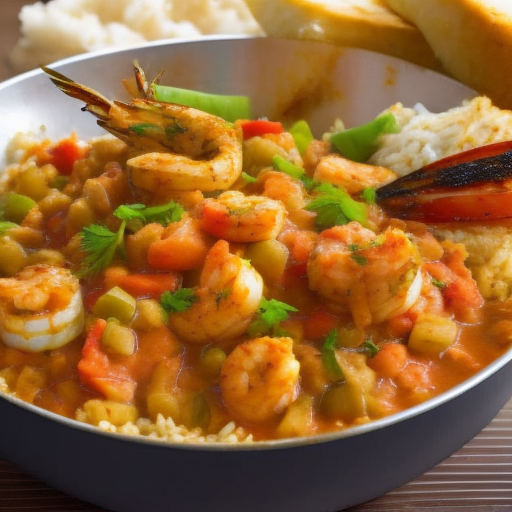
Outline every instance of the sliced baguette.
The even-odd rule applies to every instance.
[[[447,72],[455,78],[481,93],[490,97],[497,106],[512,110],[512,0],[385,0],[389,6],[420,29]]]
[[[348,46],[353,46],[391,55],[434,69],[440,69],[440,64],[422,34],[416,27],[397,15],[381,0],[245,0],[253,15],[268,36],[318,40]]]

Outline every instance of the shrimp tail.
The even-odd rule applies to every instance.
[[[78,83],[58,72],[45,66],[40,67],[49,76],[51,81],[63,92],[70,97],[83,101],[87,105],[82,109],[89,112],[102,120],[108,119],[109,112],[112,106],[112,102],[96,91],[84,85]]]

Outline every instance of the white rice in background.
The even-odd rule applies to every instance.
[[[235,34],[258,35],[263,32],[243,0],[51,0],[46,4],[40,2],[22,7],[19,15],[22,35],[10,55],[10,59],[16,70],[20,72],[73,55],[111,47],[126,47],[160,39],[177,38],[194,38],[210,34]]]
[[[382,138],[382,147],[371,157],[371,163],[387,167],[402,175],[406,174],[439,159],[465,150],[499,141],[512,140],[512,112],[495,107],[487,97],[478,97],[442,113],[431,113],[420,105],[413,108],[406,108],[398,103],[389,109],[396,117],[401,128],[400,133],[387,135]],[[462,222],[460,229],[448,230],[438,230],[439,235],[465,244],[469,254],[466,264],[470,269],[483,296],[487,299],[504,299],[512,296],[512,230],[505,227],[465,227]]]
[[[421,105],[417,105],[413,108],[407,108],[398,103],[386,111],[394,114],[401,129],[400,133],[384,135],[381,140],[383,146],[370,158],[370,163],[391,169],[401,176],[441,158],[482,145],[505,140],[512,140],[512,112],[495,107],[487,97],[478,97],[442,113],[431,113]]]

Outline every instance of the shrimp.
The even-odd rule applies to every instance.
[[[78,279],[73,276],[69,270],[41,264],[25,267],[14,278],[0,278],[0,337],[6,345],[28,352],[38,352],[55,349],[68,343],[80,334],[84,325],[84,308]]]
[[[309,259],[307,270],[311,289],[316,291],[339,311],[351,313],[357,327],[362,328],[374,322],[378,323],[409,310],[419,297],[422,286],[421,258],[416,247],[412,244],[403,231],[390,227],[379,236],[355,222],[351,223],[326,230],[319,235]]]
[[[221,396],[225,406],[238,420],[254,423],[267,421],[280,415],[298,396],[300,390],[299,385],[299,375],[300,365],[293,353],[293,340],[288,337],[275,338],[271,337],[261,337],[239,344],[228,356],[221,367],[220,382]]]
[[[361,192],[364,188],[381,186],[387,184],[396,179],[396,173],[386,168],[352,161],[336,154],[330,154],[321,158],[315,170],[313,178],[317,181],[330,183],[339,187],[343,187],[348,193],[353,195]]]
[[[228,241],[219,240],[212,247],[208,253],[201,273],[199,287],[195,292],[197,299],[190,308],[183,312],[177,312],[169,314],[169,326],[175,333],[185,341],[202,344],[234,338],[244,333],[259,307],[263,292],[263,279],[249,263],[238,256],[230,253]]]
[[[154,101],[150,98],[134,98],[130,104],[109,100],[97,92],[68,78],[53,70],[43,67],[53,83],[67,95],[86,102],[84,109],[97,117],[100,126],[123,141],[133,149],[126,163],[131,181],[136,188],[162,195],[177,191],[201,190],[208,191],[227,189],[239,178],[242,170],[242,143],[240,135],[231,124],[218,117],[188,106]],[[141,71],[136,67],[136,74]]]
[[[227,191],[214,198],[205,199],[201,209],[201,226],[204,231],[213,236],[234,242],[240,242],[244,243],[261,241],[276,238],[283,226],[286,216],[285,206],[279,201],[260,196],[247,196],[238,191]]]

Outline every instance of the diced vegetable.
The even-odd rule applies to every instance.
[[[344,157],[357,162],[365,162],[372,155],[376,148],[376,144],[377,140],[381,135],[389,133],[397,133],[399,128],[395,118],[391,112],[380,116],[366,124],[338,132],[331,135],[330,140],[332,147],[341,153]]]
[[[284,128],[282,123],[265,119],[258,119],[254,120],[248,120],[241,123],[241,127],[244,139],[248,139],[257,136],[262,136],[268,134],[279,134],[284,132]]]
[[[299,120],[292,125],[289,130],[301,155],[304,155],[305,152],[310,143],[314,138],[310,127],[308,123],[304,120]]]
[[[287,174],[293,178],[300,180],[302,180],[305,175],[305,170],[301,167],[287,160],[280,155],[276,155],[273,159],[273,164],[276,169]]]
[[[233,122],[239,119],[250,119],[252,116],[250,98],[246,96],[230,95],[221,95],[162,85],[152,84],[155,99],[162,102],[175,103],[195,108],[204,111],[222,118],[228,121]]]
[[[455,321],[450,318],[429,314],[424,314],[419,317],[411,331],[408,343],[409,348],[425,354],[433,355],[441,353],[452,345],[457,339],[459,330]]]
[[[126,356],[132,355],[135,351],[136,345],[136,337],[135,333],[131,328],[121,325],[116,320],[108,320],[104,331],[101,338],[101,344],[102,348],[111,353]]]
[[[102,421],[106,421],[117,426],[122,426],[129,422],[134,423],[137,418],[137,409],[134,405],[120,403],[110,400],[90,399],[83,405],[82,409],[85,415],[85,421],[96,426]]]
[[[31,209],[36,205],[36,201],[25,195],[11,192],[7,195],[7,199],[4,208],[4,214],[7,220],[20,224]]]
[[[76,136],[75,135],[68,138],[63,139],[49,149],[51,157],[50,163],[56,167],[60,175],[67,176],[71,175],[74,163],[78,160],[85,157],[89,148],[84,145],[80,145]]]
[[[208,346],[202,350],[201,355],[201,366],[209,375],[214,376],[218,376],[220,372],[221,367],[226,358],[226,353],[221,348],[214,346]]]
[[[96,302],[93,308],[93,314],[98,317],[104,319],[115,318],[127,325],[133,317],[136,309],[136,299],[117,285],[100,297]]]
[[[273,283],[279,282],[285,269],[289,256],[289,252],[285,245],[275,239],[271,239],[250,244],[249,243],[243,257],[250,260],[252,265],[266,281]]]

